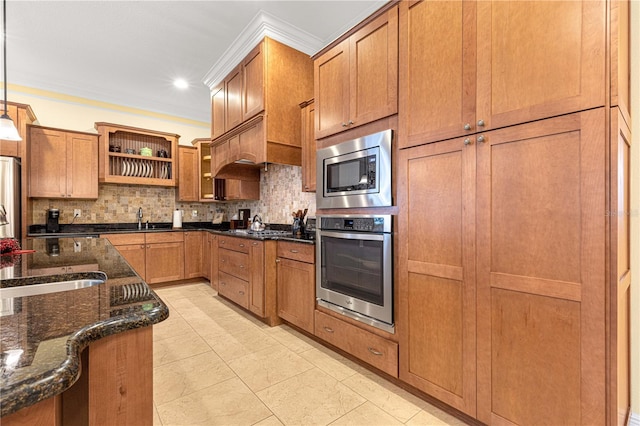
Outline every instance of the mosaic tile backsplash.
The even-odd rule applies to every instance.
[[[291,223],[291,211],[308,208],[308,216],[315,216],[315,193],[301,193],[301,167],[269,164],[267,171],[261,170],[261,199],[256,201],[216,203],[184,203],[176,201],[175,188],[159,187],[150,187],[135,185],[100,184],[98,200],[32,199],[32,220],[30,224],[44,224],[46,220],[46,211],[50,208],[58,208],[60,212],[60,223],[72,223],[75,208],[83,212],[73,223],[136,223],[138,208],[142,207],[144,216],[143,222],[171,222],[174,209],[184,210],[183,222],[202,222],[212,220],[214,212],[225,212],[227,221],[241,209],[249,208],[252,216],[259,213],[265,223]],[[197,215],[193,216],[195,210]]]

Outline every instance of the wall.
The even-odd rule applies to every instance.
[[[261,200],[255,201],[216,203],[184,203],[176,201],[174,188],[133,185],[99,184],[99,198],[95,200],[32,199],[33,215],[33,224],[44,224],[46,220],[46,210],[50,208],[60,208],[60,223],[69,224],[73,219],[74,209],[82,209],[82,214],[72,223],[136,223],[138,208],[143,208],[143,222],[171,222],[173,209],[184,210],[183,222],[199,222],[212,220],[214,211],[224,211],[228,220],[241,208],[250,208],[252,216],[259,213],[265,223],[291,223],[291,212],[295,210],[309,208],[309,215],[315,214],[315,193],[301,193],[301,167],[269,164],[267,171],[261,170]],[[197,216],[191,216],[195,209]]]
[[[193,139],[210,136],[210,124],[202,122],[102,102],[16,85],[8,84],[8,100],[11,101],[30,105],[37,118],[36,124],[44,126],[80,131],[96,132],[94,126],[94,122],[106,122],[172,133],[180,135],[180,143],[190,145]]]
[[[631,268],[632,272],[631,291],[631,396],[632,425],[640,426],[640,212],[640,66],[640,16],[640,2],[631,0],[631,77],[631,113],[633,117],[632,122],[631,173],[631,212],[635,213],[630,217],[631,225]]]

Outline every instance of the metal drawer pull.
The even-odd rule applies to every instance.
[[[259,244],[255,242],[252,243],[253,246],[257,246]]]
[[[245,245],[241,243],[240,242],[239,247],[243,247],[241,248],[245,247]]]
[[[369,347],[367,348],[369,352],[376,356],[382,356],[383,354],[383,353],[378,351],[371,347]]]
[[[299,251],[295,249],[290,249],[290,252],[293,253],[298,253]]]
[[[224,282],[220,282],[221,287],[222,286],[226,286],[226,283]]]
[[[329,327],[325,326],[323,326],[324,330],[328,332],[329,333],[334,333],[334,330]]]
[[[241,295],[245,295],[245,292],[240,290],[240,291],[237,292]]]
[[[238,266],[242,269],[244,269],[244,265],[240,265]]]

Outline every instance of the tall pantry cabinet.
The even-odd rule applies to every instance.
[[[487,424],[623,424],[629,408],[628,364],[629,248],[628,208],[629,184],[628,3],[615,1],[553,2],[512,2],[425,1],[399,3],[399,57],[398,206],[398,275],[400,354],[400,379]]]

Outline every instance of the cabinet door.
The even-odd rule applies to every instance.
[[[225,86],[223,81],[218,87],[212,90],[212,100],[211,123],[211,138],[214,139],[222,135],[225,131]]]
[[[265,317],[265,286],[264,273],[265,265],[264,242],[252,241],[250,247],[250,251],[249,255],[250,261],[250,288],[249,309],[258,316]]]
[[[349,57],[349,40],[347,39],[329,50],[314,61],[314,78],[315,88],[314,95],[316,104],[315,127],[315,138],[319,139],[346,129],[349,118],[349,68],[350,64]]]
[[[202,277],[203,249],[203,234],[199,231],[194,231],[190,232],[184,232],[184,277],[185,279]]]
[[[399,168],[399,205],[404,206],[398,219],[399,251],[399,308],[402,327],[398,327],[401,343],[400,376],[402,380],[474,417],[476,410],[476,378],[475,205],[475,183],[476,169],[475,146],[470,139],[468,145],[461,139],[451,140],[400,151]]]
[[[315,104],[313,101],[302,108],[302,114],[301,112],[302,130],[302,188],[303,192],[316,192],[316,146],[314,126],[315,112]]]
[[[29,167],[29,197],[63,198],[67,196],[66,179],[66,137],[64,132],[49,129],[31,128],[29,134],[30,138],[28,144],[30,162]]]
[[[282,258],[278,258],[277,263],[277,306],[278,316],[310,333],[314,332],[315,287],[315,265]]]
[[[247,120],[264,110],[264,77],[265,71],[264,62],[264,41],[258,44],[247,56],[243,62],[242,67],[242,71],[244,79],[242,106],[243,110],[242,117],[242,122]]]
[[[67,143],[67,154],[66,158],[67,170],[67,196],[72,198],[91,199],[98,199],[98,140],[96,136],[69,133],[66,135]]]
[[[199,160],[198,151],[196,147],[179,146],[178,151],[178,201],[199,201],[199,179],[198,168]]]
[[[142,279],[146,281],[146,250],[144,244],[128,244],[126,245],[120,245],[116,246],[117,250],[122,256]]]
[[[607,353],[605,342],[605,297],[606,203],[606,155],[605,110],[601,108],[486,133],[486,141],[477,146],[477,207],[478,397],[478,420],[488,424],[504,423],[504,418],[515,424],[605,424],[605,369]]]
[[[184,278],[184,242],[170,242],[166,243],[146,244],[146,282],[151,284],[155,283],[179,280]]]
[[[401,65],[399,83],[399,125],[402,130],[399,134],[399,147],[403,148],[460,136],[473,132],[475,127],[476,77],[476,3],[462,0],[451,1],[400,2],[400,19],[399,53]],[[467,123],[469,130],[464,129]]]
[[[242,123],[242,88],[243,90],[241,66],[239,64],[227,77],[225,81],[225,115],[225,130],[228,131]]]
[[[564,1],[510,1],[478,2],[477,33],[477,109],[476,120],[483,120],[486,128],[497,128],[605,105],[605,38],[606,2],[601,0],[584,2]]]
[[[349,92],[349,119],[347,123],[351,126],[358,126],[396,113],[398,108],[398,7],[393,7],[358,31],[349,38],[350,67],[349,74],[350,83]]]
[[[204,232],[202,238],[202,264],[201,275],[211,281],[211,253],[212,235],[208,232]]]

